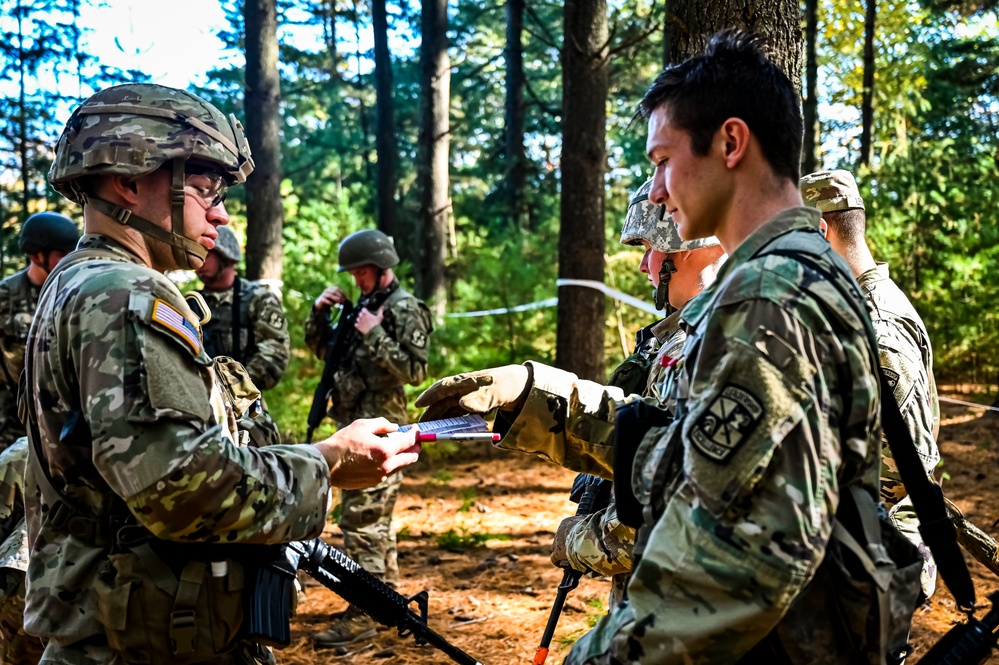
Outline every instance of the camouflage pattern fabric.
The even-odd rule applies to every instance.
[[[360,418],[384,417],[398,424],[408,423],[404,384],[420,384],[426,377],[429,337],[433,329],[429,311],[421,300],[398,287],[384,302],[384,321],[364,335],[355,334],[355,341],[335,375],[335,389],[330,415],[340,427]],[[344,551],[370,572],[394,583],[398,577],[396,537],[391,525],[392,514],[401,483],[402,473],[395,473],[374,488],[342,491],[340,527],[344,534]],[[318,310],[314,309],[305,327],[306,344],[323,360],[331,331]]]
[[[18,382],[24,366],[25,345],[37,304],[40,288],[32,285],[24,269],[0,281],[0,325],[4,326],[0,334],[0,350],[2,354],[3,370],[0,374],[0,450],[11,444],[18,438],[26,435],[25,429],[18,416]]]
[[[854,177],[849,171],[843,170],[815,172],[800,178],[799,186],[804,202],[822,212],[834,212],[855,209],[864,210],[865,206]]]
[[[325,522],[330,485],[328,465],[316,449],[302,446],[274,446],[262,449],[236,447],[233,442],[234,414],[220,410],[221,398],[195,315],[167,277],[145,266],[122,245],[104,236],[86,235],[41,298],[35,324],[38,336],[29,352],[34,399],[27,405],[38,424],[43,459],[38,460],[67,501],[95,516],[124,511],[158,538],[183,543],[279,543],[319,536]],[[99,622],[95,584],[101,567],[107,565],[108,548],[74,536],[48,518],[50,510],[30,462],[25,483],[26,513],[30,546],[26,630],[47,640],[51,655],[60,662],[111,662],[103,625]]]
[[[0,561],[0,661],[0,665],[26,665],[38,663],[44,648],[38,638],[25,634],[23,627],[25,592],[25,575],[28,564],[27,530],[24,517],[24,476],[28,445],[26,437],[21,437],[0,454]]]
[[[669,427],[653,429],[640,444],[631,481],[636,495],[645,505],[645,525],[640,529],[628,597],[576,643],[565,664],[734,663],[772,632],[819,635],[834,624],[835,605],[819,585],[810,585],[830,539],[841,487],[854,483],[876,496],[880,430],[878,384],[865,325],[855,312],[861,303],[848,303],[827,279],[793,257],[771,252],[808,246],[826,271],[851,281],[847,267],[818,233],[818,212],[797,207],[780,213],[761,227],[731,255],[712,286],[688,303],[681,317],[687,332],[682,373],[672,382],[671,397],[677,400],[677,418]],[[621,394],[578,379],[567,392],[564,382],[542,377],[541,384],[552,388],[547,401],[556,412],[578,399],[588,417],[569,422],[546,449],[530,450],[576,470],[610,474],[612,449],[599,441],[609,412]],[[833,648],[793,662],[851,663]],[[502,443],[528,440],[508,437]]]
[[[621,243],[627,245],[641,245],[643,240],[649,243],[652,248],[662,253],[672,253],[719,245],[719,241],[714,237],[703,238],[684,241],[680,238],[677,226],[666,212],[665,205],[650,203],[649,198],[653,182],[650,177],[631,198],[627,215],[620,238]]]
[[[212,357],[229,356],[242,362],[255,386],[262,390],[269,390],[276,386],[287,367],[290,355],[290,338],[283,308],[277,296],[264,285],[240,278],[240,329],[238,345],[234,345],[232,331],[234,292],[233,288],[217,291],[205,289],[200,291],[212,313],[212,319],[202,327],[206,352]]]
[[[890,278],[887,264],[883,263],[859,276],[858,281],[874,326],[878,344],[879,361],[892,386],[901,412],[927,474],[931,476],[940,460],[940,452],[936,442],[940,419],[937,391],[932,366],[932,347],[925,327],[920,317],[904,294]],[[891,521],[920,551],[925,561],[921,578],[923,592],[928,598],[933,594],[936,584],[936,565],[918,530],[919,522],[886,440],[882,439],[881,498],[888,508]]]

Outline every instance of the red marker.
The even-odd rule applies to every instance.
[[[417,442],[421,443],[445,440],[464,441],[477,441],[481,440],[497,442],[501,439],[500,433],[427,433],[419,432],[417,435]]]

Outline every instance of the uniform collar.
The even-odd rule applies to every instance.
[[[144,266],[146,265],[138,256],[126,248],[124,245],[108,236],[99,234],[84,234],[81,238],[77,246],[77,250],[85,250],[96,249],[108,251],[118,256],[122,260]]]
[[[878,262],[875,267],[868,270],[861,274],[856,280],[864,293],[870,292],[878,282],[886,281],[890,280],[888,263]]]
[[[791,208],[781,211],[764,223],[742,242],[728,258],[720,269],[714,282],[711,286],[688,302],[681,317],[682,323],[694,328],[709,310],[717,291],[735,269],[750,260],[761,250],[778,237],[793,231],[818,231],[821,214],[817,209],[802,206]]]

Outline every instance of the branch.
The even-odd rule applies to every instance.
[[[561,108],[555,107],[550,105],[539,98],[532,88],[529,81],[525,76],[524,81],[525,88],[528,94],[540,109],[555,118],[561,118]]]
[[[635,46],[642,42],[658,30],[660,29],[660,26],[653,23],[648,29],[642,32],[631,39],[625,40],[613,48],[608,49],[608,58],[614,56]],[[609,47],[610,41],[604,47]]]
[[[552,48],[560,50],[556,38],[552,35],[547,26],[537,15],[528,2],[525,1],[524,6],[525,10],[528,15],[547,36],[543,37],[533,32],[525,25],[524,28],[530,34]]]

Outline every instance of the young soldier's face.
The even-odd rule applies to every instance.
[[[680,237],[686,241],[716,235],[716,226],[721,216],[720,202],[726,200],[728,182],[723,168],[719,168],[715,155],[717,148],[713,143],[706,156],[699,155],[693,152],[691,138],[688,132],[673,125],[670,119],[668,105],[663,105],[650,116],[647,144],[647,153],[655,168],[649,199],[656,204],[662,204],[677,224]]]

